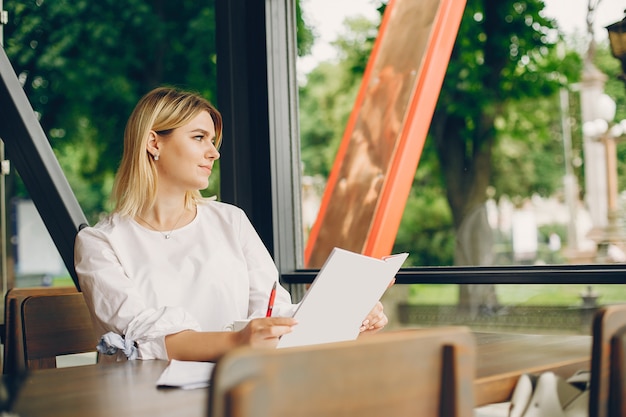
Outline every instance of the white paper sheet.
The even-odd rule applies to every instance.
[[[173,387],[187,389],[204,388],[209,386],[212,372],[215,364],[210,362],[180,361],[172,359],[168,365],[164,370],[157,381],[157,387]]]
[[[408,256],[408,253],[393,255],[384,259],[378,259],[335,247],[304,297],[294,315],[298,322],[292,332],[281,337],[278,344],[279,348],[336,342],[356,339],[362,322],[383,294]]]

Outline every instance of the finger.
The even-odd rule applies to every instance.
[[[377,322],[384,316],[382,302],[378,301],[365,319],[361,324],[360,331],[363,331],[372,326]]]
[[[380,331],[385,327],[388,322],[388,320],[386,316],[385,317],[374,324],[372,324],[366,328],[362,329],[360,333],[361,334],[363,335],[374,334]]]
[[[256,318],[251,320],[248,325],[252,330],[258,330],[274,326],[286,326],[290,327],[297,324],[297,320],[293,318],[285,317],[271,317],[269,318]]]
[[[276,317],[274,318],[264,318],[252,320],[250,324],[253,337],[265,339],[277,338],[292,331],[292,327],[298,323],[294,318],[282,318]]]
[[[380,329],[384,327],[388,324],[388,320],[387,316],[383,314],[378,321],[375,322],[370,325],[370,329]]]
[[[388,317],[384,314],[380,315],[375,318],[367,321],[367,323],[364,322],[361,328],[361,332],[362,331],[370,329],[376,329],[384,327],[388,322]]]
[[[364,321],[368,321],[372,322],[373,321],[377,321],[384,314],[383,311],[383,306],[381,302],[380,301],[375,304],[375,305],[368,315]]]
[[[359,329],[360,332],[362,332],[368,329],[370,324],[369,318],[368,320],[367,318],[366,321],[365,319]]]
[[[269,318],[262,318],[258,320],[262,320],[260,321],[271,323],[271,325],[279,325],[292,326],[297,324],[297,320],[293,318],[289,317],[271,317]]]
[[[249,345],[253,347],[276,347],[281,336],[288,333],[292,331],[290,327],[274,326],[268,331],[264,331],[252,334],[249,340]]]

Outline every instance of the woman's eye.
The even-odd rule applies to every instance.
[[[205,137],[202,135],[197,135],[199,136],[194,136],[194,139],[198,141],[200,141]]]

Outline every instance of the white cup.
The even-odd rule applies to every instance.
[[[244,319],[240,320],[236,320],[232,323],[225,326],[223,330],[230,331],[239,331],[243,329],[249,323],[250,319]]]

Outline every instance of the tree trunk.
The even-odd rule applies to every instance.
[[[502,112],[507,95],[502,93],[501,77],[503,69],[511,62],[510,43],[502,37],[503,28],[508,28],[507,16],[511,13],[510,3],[493,0],[481,2],[484,18],[480,24],[473,20],[470,9],[465,17],[472,22],[464,31],[462,27],[459,33],[474,37],[479,31],[485,40],[480,43],[481,53],[474,51],[476,57],[481,57],[484,61],[475,67],[476,61],[462,59],[464,43],[459,41],[453,50],[448,70],[433,119],[430,132],[435,141],[438,157],[446,184],[447,197],[452,214],[457,238],[455,253],[455,265],[491,265],[493,261],[493,237],[486,213],[487,189],[491,182],[492,164],[492,152],[496,139],[495,120]],[[459,286],[459,307],[461,311],[474,315],[491,313],[499,307],[494,285],[489,284],[479,285],[467,284]],[[476,77],[468,77],[468,71]]]
[[[484,204],[476,207],[464,217],[460,226],[456,230],[455,265],[492,265],[494,260],[493,247],[493,236],[491,227],[488,222],[486,205]],[[466,284],[459,286],[459,311],[472,317],[482,314],[492,314],[498,307],[498,302],[494,284]]]
[[[444,111],[435,113],[431,132],[435,138],[439,158],[445,178],[448,201],[452,212],[456,234],[455,265],[470,266],[492,265],[494,260],[492,231],[488,222],[486,209],[487,191],[490,181],[492,162],[492,148],[495,136],[493,128],[493,115],[485,114],[477,121],[477,128],[470,132],[466,129],[465,121]],[[475,317],[480,314],[489,314],[498,309],[499,305],[494,285],[490,284],[461,284],[459,288],[459,312]]]

